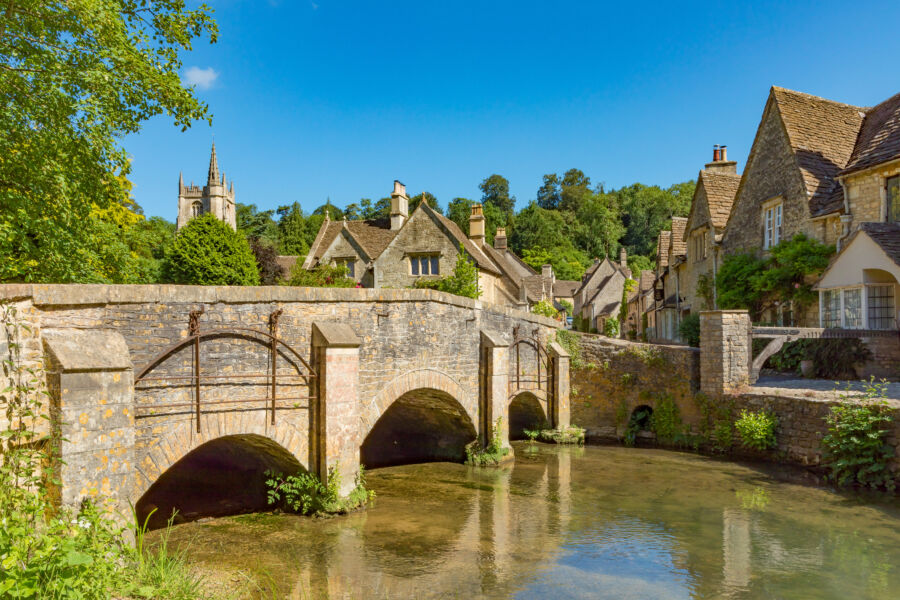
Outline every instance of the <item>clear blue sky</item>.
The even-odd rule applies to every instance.
[[[444,206],[455,196],[479,198],[478,183],[494,172],[508,177],[520,208],[533,198],[544,174],[576,167],[611,188],[638,182],[663,185],[694,178],[717,142],[725,145],[742,170],[771,84],[854,104],[872,105],[900,91],[900,2],[670,2],[505,2],[274,0],[212,0],[221,35],[218,44],[199,43],[184,59],[184,76],[200,83],[198,93],[215,115],[212,128],[200,122],[185,134],[161,117],[123,142],[133,158],[134,195],[148,214],[175,219],[178,173],[198,183],[205,181],[210,143],[215,136],[221,167],[235,184],[238,201],[266,209],[297,201],[309,212],[330,197],[335,205],[388,195],[394,178],[405,182],[411,194],[427,188]]]

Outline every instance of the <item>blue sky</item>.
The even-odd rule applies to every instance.
[[[393,178],[405,182],[411,194],[427,188],[444,205],[455,196],[479,198],[478,183],[494,172],[508,177],[520,208],[533,198],[544,174],[576,167],[611,188],[637,182],[664,185],[693,178],[711,157],[713,143],[726,144],[742,170],[771,84],[854,104],[871,105],[899,92],[900,6],[899,2],[690,2],[654,3],[437,1],[212,0],[221,36],[217,44],[199,43],[184,59],[184,78],[193,80],[214,116],[212,128],[201,122],[185,133],[160,116],[123,142],[133,158],[134,195],[147,214],[175,220],[178,172],[188,181],[205,182],[210,144],[215,135],[221,168],[235,184],[238,201],[267,209],[298,200],[308,212],[330,199],[336,205],[389,195]]]

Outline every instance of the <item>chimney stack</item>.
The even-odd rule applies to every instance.
[[[469,223],[469,238],[475,242],[480,243],[484,242],[485,236],[485,218],[483,214],[483,209],[481,204],[475,204],[472,207]]]
[[[494,248],[498,250],[507,250],[507,238],[505,228],[500,227],[496,230],[494,242]]]
[[[541,274],[543,279],[553,279],[554,275],[551,263],[542,265],[542,270]]]
[[[623,268],[627,268],[627,251],[625,247],[623,246],[620,250],[620,266]]]
[[[727,161],[727,146],[717,144],[714,146],[713,157],[713,161],[705,165],[705,171],[717,173],[736,174],[736,161]]]
[[[391,197],[391,211],[390,215],[391,221],[391,231],[399,230],[403,225],[408,216],[408,204],[409,200],[406,194],[405,185],[398,180],[394,180],[394,185]]]

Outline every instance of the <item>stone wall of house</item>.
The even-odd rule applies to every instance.
[[[890,337],[880,337],[862,338],[863,342],[872,353],[874,359],[867,361],[862,368],[857,371],[857,375],[865,377],[873,376],[878,379],[885,378],[895,380],[900,378],[900,339],[896,336]]]
[[[690,313],[695,314],[702,310],[707,310],[712,308],[698,292],[699,282],[703,276],[707,276],[711,281],[714,271],[713,267],[714,255],[712,244],[714,235],[708,225],[704,225],[689,233],[687,242],[688,246],[688,251],[685,264],[679,275],[680,279],[679,283],[680,293],[685,300],[685,305],[689,307]],[[697,256],[694,235],[703,238],[705,232],[706,255]]]
[[[851,214],[853,218],[851,228],[856,230],[861,222],[881,222],[884,217],[884,207],[886,178],[900,174],[900,165],[895,164],[851,175],[846,178],[845,183],[848,196]]]
[[[382,288],[409,288],[421,277],[411,275],[408,256],[418,254],[439,254],[439,275],[432,278],[451,274],[455,265],[458,249],[454,242],[446,235],[440,231],[440,225],[424,210],[415,210],[411,216],[409,221],[401,230],[375,262],[376,276],[376,286]]]
[[[353,271],[353,278],[357,281],[361,281],[366,272],[367,261],[363,251],[342,235],[338,235],[335,241],[323,255],[319,258],[320,264],[330,264],[334,261],[347,261],[352,260],[354,264]]]
[[[580,334],[580,364],[574,365],[571,374],[571,422],[585,428],[587,437],[591,440],[616,439],[616,427],[623,427],[636,408],[643,405],[653,405],[659,398],[670,397],[684,408],[683,413],[688,420],[699,419],[699,412],[692,409],[694,396],[699,390],[699,350],[686,347],[637,343],[598,335]]]
[[[725,254],[762,249],[764,237],[761,208],[763,203],[778,196],[783,197],[783,238],[788,239],[801,231],[815,237],[810,218],[807,194],[776,107],[770,101],[763,116],[749,160],[746,166],[723,240],[723,249]]]

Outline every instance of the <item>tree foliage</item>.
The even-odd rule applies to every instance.
[[[348,270],[346,266],[340,265],[330,265],[326,264],[320,265],[312,269],[304,269],[299,260],[294,267],[287,285],[299,287],[337,287],[342,288],[357,287],[357,282],[348,276]]]
[[[504,177],[497,174],[493,174],[487,178],[479,185],[482,195],[481,201],[482,205],[492,205],[505,215],[510,215],[514,212],[515,197],[510,195],[509,188],[509,181]]]
[[[163,273],[164,279],[173,283],[199,285],[259,285],[260,280],[254,255],[246,238],[209,212],[189,221],[180,231],[165,257]]]
[[[432,289],[470,298],[477,299],[483,293],[479,285],[479,271],[473,261],[463,249],[459,248],[452,275],[438,279],[418,279],[413,287]]]
[[[284,273],[282,267],[278,264],[276,251],[272,245],[258,238],[249,238],[250,246],[255,258],[261,285],[277,285],[284,277]]]
[[[255,204],[248,205],[236,203],[236,218],[237,230],[241,232],[249,239],[259,239],[271,245],[277,244],[278,238],[278,227],[273,217],[275,209],[260,211]]]
[[[130,163],[118,140],[139,130],[142,121],[163,113],[184,129],[195,120],[208,118],[207,109],[180,81],[181,53],[190,49],[195,38],[207,35],[214,42],[217,31],[207,6],[189,11],[180,0],[150,0],[138,3],[115,0],[75,0],[68,2],[6,2],[0,10],[0,148],[0,256],[0,280],[63,282],[124,280],[128,278],[97,271],[96,266],[111,257],[102,253],[113,231],[100,219],[91,218],[94,210],[129,201],[125,179]]]

